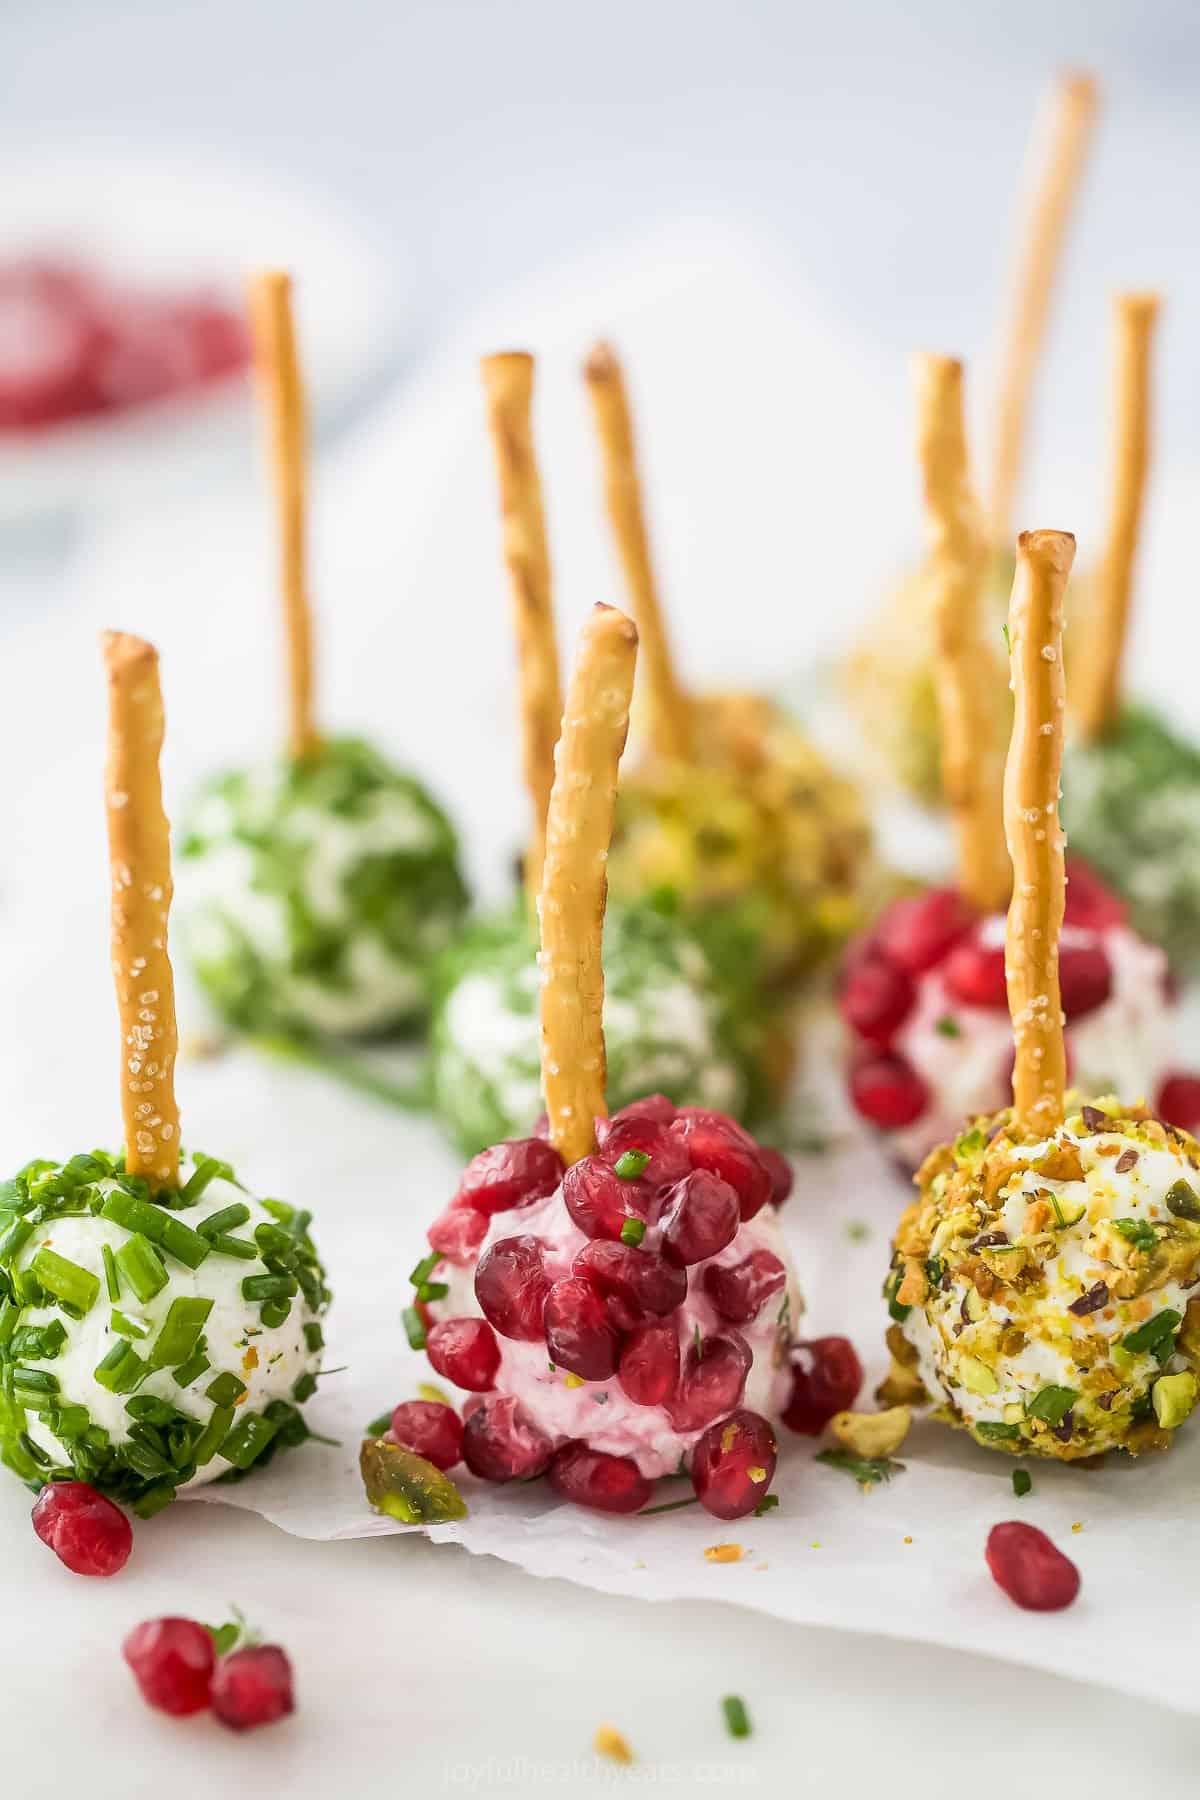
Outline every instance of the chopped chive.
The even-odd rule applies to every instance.
[[[257,1246],[245,1239],[238,1238],[230,1234],[222,1233],[209,1240],[213,1253],[245,1261],[258,1259],[259,1253]]]
[[[280,1430],[280,1424],[264,1415],[245,1413],[232,1428],[220,1446],[220,1455],[238,1469],[249,1469]]]
[[[10,1342],[15,1332],[22,1308],[17,1302],[6,1297],[0,1300],[0,1350],[4,1349]]]
[[[301,1404],[310,1399],[317,1390],[318,1383],[317,1378],[312,1372],[306,1371],[295,1382],[292,1389],[292,1399]]]
[[[637,1516],[646,1517],[677,1510],[699,1504],[698,1497],[694,1495],[688,1498],[661,1504],[648,1508],[641,1509]]]
[[[179,1387],[185,1388],[191,1385],[210,1369],[211,1364],[207,1355],[202,1337],[192,1355],[172,1371],[173,1378]]]
[[[259,1301],[289,1298],[295,1295],[298,1290],[298,1285],[293,1276],[288,1275],[264,1274],[244,1278],[241,1284],[241,1291],[243,1298],[249,1301]]]
[[[1170,1353],[1170,1345],[1182,1321],[1182,1315],[1175,1310],[1167,1309],[1155,1315],[1120,1340],[1121,1347],[1131,1353],[1152,1353],[1162,1360]]]
[[[185,1207],[196,1203],[213,1180],[219,1178],[231,1180],[233,1172],[229,1165],[217,1159],[197,1156],[193,1172],[180,1191],[179,1203]]]
[[[214,1304],[212,1299],[199,1296],[180,1296],[173,1300],[150,1355],[151,1365],[156,1368],[173,1367],[187,1359],[193,1352]]]
[[[175,1484],[162,1480],[146,1490],[132,1502],[132,1509],[138,1518],[148,1520],[164,1509],[175,1499],[177,1490]]]
[[[12,1378],[14,1390],[37,1395],[52,1395],[58,1393],[61,1385],[58,1377],[50,1371],[17,1365],[13,1367]]]
[[[650,1154],[636,1149],[630,1149],[623,1153],[614,1164],[614,1173],[619,1179],[629,1181],[638,1179],[651,1160]]]
[[[1029,1494],[1032,1489],[1032,1478],[1029,1472],[1021,1467],[1012,1471],[1012,1484],[1014,1495],[1019,1499]]]
[[[119,1302],[121,1296],[120,1280],[115,1259],[111,1245],[106,1242],[102,1244],[102,1258],[108,1299],[113,1303]]]
[[[768,1493],[759,1501],[754,1510],[754,1517],[762,1517],[768,1512],[778,1507],[780,1503],[778,1494]]]
[[[203,1432],[192,1448],[192,1458],[197,1468],[205,1466],[216,1454],[232,1427],[235,1415],[233,1407],[217,1405],[213,1408]]]
[[[975,1434],[985,1441],[1010,1441],[1021,1437],[1019,1424],[999,1421],[977,1420],[973,1427]]]
[[[421,1284],[417,1291],[417,1299],[427,1303],[445,1298],[449,1292],[449,1284],[442,1282],[426,1282]]]
[[[735,1738],[745,1738],[751,1735],[752,1727],[744,1701],[737,1695],[724,1696],[721,1703],[727,1729],[730,1735]]]
[[[1112,1220],[1113,1227],[1130,1243],[1137,1249],[1153,1249],[1158,1241],[1153,1227],[1146,1219],[1122,1218]]]
[[[417,1308],[411,1306],[404,1309],[401,1316],[410,1347],[416,1350],[423,1350],[426,1346],[426,1327]]]
[[[374,1438],[384,1435],[390,1428],[393,1412],[389,1411],[379,1415],[368,1424],[365,1434],[367,1437]]]
[[[628,1246],[636,1247],[641,1244],[646,1232],[646,1226],[644,1221],[636,1217],[627,1217],[623,1223],[620,1233],[620,1240]]]
[[[9,1349],[13,1360],[19,1363],[26,1359],[37,1360],[53,1360],[60,1355],[67,1342],[67,1333],[60,1320],[54,1319],[44,1325],[20,1327],[12,1333]]]
[[[273,1299],[263,1302],[260,1311],[260,1316],[263,1326],[268,1329],[275,1329],[284,1324],[289,1316],[292,1302],[287,1299]]]
[[[232,1407],[247,1391],[247,1384],[232,1372],[222,1371],[215,1376],[205,1390],[206,1396],[220,1407]]]
[[[305,1323],[303,1330],[304,1339],[307,1349],[311,1352],[315,1352],[324,1348],[323,1330],[320,1324],[315,1322]]]
[[[93,1371],[94,1379],[106,1390],[115,1394],[132,1393],[148,1372],[148,1366],[127,1341],[123,1339],[113,1344],[102,1360]]]
[[[132,1318],[119,1309],[113,1308],[110,1317],[112,1329],[124,1337],[137,1341],[143,1340],[151,1335],[151,1326],[140,1319]]]
[[[938,1018],[935,1024],[935,1029],[938,1034],[947,1038],[956,1039],[962,1037],[962,1030],[957,1020],[949,1013]]]
[[[234,1203],[210,1215],[198,1223],[196,1228],[199,1234],[210,1240],[231,1231],[248,1222],[250,1215],[250,1208],[242,1203]]]
[[[197,1269],[208,1256],[210,1247],[206,1239],[168,1211],[121,1188],[116,1188],[107,1195],[101,1208],[100,1216],[123,1227],[131,1233],[140,1233],[191,1270]]]
[[[442,1260],[441,1254],[436,1251],[432,1251],[415,1266],[409,1277],[410,1283],[415,1287],[419,1287],[429,1280],[434,1270]]]
[[[99,1295],[100,1281],[96,1275],[48,1248],[43,1247],[36,1252],[30,1266],[41,1286],[58,1301],[80,1316],[89,1312]]]
[[[139,1302],[144,1304],[153,1298],[167,1286],[169,1278],[166,1266],[154,1245],[143,1233],[133,1233],[116,1253],[116,1266]]]
[[[1051,1384],[1040,1389],[1026,1407],[1027,1416],[1043,1420],[1052,1427],[1059,1427],[1079,1397],[1078,1391],[1068,1387]]]
[[[25,1244],[36,1228],[31,1220],[15,1215],[0,1231],[0,1263],[9,1261]]]

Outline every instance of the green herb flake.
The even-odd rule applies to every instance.
[[[639,1178],[651,1160],[650,1154],[633,1148],[624,1152],[617,1160],[614,1166],[614,1172],[620,1180],[631,1181]]]
[[[410,1347],[415,1350],[425,1350],[427,1338],[426,1328],[420,1314],[413,1305],[403,1310],[401,1317]]]
[[[1032,1478],[1029,1472],[1021,1467],[1012,1471],[1012,1485],[1015,1498],[1025,1498],[1032,1490]]]
[[[744,1702],[738,1695],[728,1695],[723,1698],[721,1704],[726,1727],[730,1736],[736,1739],[748,1738],[752,1732],[751,1722]]]
[[[1042,1420],[1052,1427],[1060,1426],[1080,1396],[1078,1391],[1066,1386],[1051,1384],[1043,1387],[1027,1404],[1026,1413],[1028,1417]]]
[[[871,1230],[869,1225],[862,1221],[853,1220],[848,1222],[845,1227],[845,1237],[852,1243],[865,1243],[871,1238]]]
[[[1152,1354],[1161,1362],[1165,1361],[1171,1353],[1175,1336],[1182,1322],[1182,1315],[1171,1309],[1166,1309],[1152,1317],[1120,1340],[1120,1347],[1132,1354]]]
[[[88,1313],[99,1296],[100,1282],[96,1275],[44,1246],[35,1253],[30,1266],[36,1278],[45,1291],[71,1312],[82,1317]]]
[[[940,1017],[935,1024],[935,1029],[938,1034],[949,1039],[957,1039],[962,1037],[962,1029],[957,1020],[949,1013]]]
[[[637,1247],[642,1243],[647,1227],[642,1219],[634,1217],[627,1217],[624,1222],[619,1235],[621,1242],[628,1246]]]
[[[828,1449],[817,1454],[814,1460],[818,1463],[843,1472],[855,1480],[864,1491],[869,1491],[878,1484],[890,1481],[893,1476],[904,1471],[906,1465],[892,1459],[859,1457],[847,1450]]]
[[[779,1506],[779,1495],[772,1493],[767,1493],[756,1505],[753,1516],[761,1517]]]
[[[1112,1221],[1113,1228],[1137,1249],[1142,1250],[1152,1249],[1157,1240],[1153,1226],[1147,1220],[1132,1218],[1120,1218]]]
[[[1020,1428],[1017,1424],[998,1421],[977,1420],[972,1428],[976,1437],[986,1442],[1017,1440],[1020,1436]]]

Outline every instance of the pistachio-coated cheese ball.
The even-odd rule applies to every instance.
[[[275,1200],[259,1201],[238,1184],[228,1166],[206,1156],[185,1153],[169,1205],[117,1158],[93,1151],[65,1162],[34,1161],[0,1189],[0,1459],[31,1487],[76,1478],[147,1515],[171,1500],[179,1487],[245,1472],[309,1435],[298,1407],[316,1390],[323,1344],[320,1318],[330,1298],[303,1213]]]
[[[981,1444],[1018,1454],[1072,1460],[1115,1449],[1140,1452],[1166,1448],[1195,1405],[1200,1348],[1200,1232],[1200,1145],[1189,1133],[1164,1125],[1142,1108],[1127,1111],[1110,1098],[1084,1105],[1072,1096],[1065,1122],[1046,1138],[1021,1136],[1007,1111],[975,1122],[956,1142],[933,1151],[918,1174],[918,1196],[901,1219],[885,1292],[892,1317],[893,1382],[912,1399],[920,1386],[945,1420],[966,1429]]]
[[[237,1029],[333,1036],[382,1033],[412,1025],[428,1011],[431,961],[449,940],[467,904],[455,836],[447,817],[420,785],[359,740],[327,741],[303,757],[218,777],[205,788],[191,814],[180,850],[184,942],[200,981],[219,1012]]]

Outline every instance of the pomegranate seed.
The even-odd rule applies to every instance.
[[[432,1248],[451,1262],[460,1266],[469,1266],[476,1256],[488,1228],[488,1219],[483,1213],[465,1205],[451,1203],[427,1231],[427,1240]]]
[[[550,1284],[545,1272],[543,1248],[539,1239],[529,1233],[496,1241],[485,1251],[476,1268],[474,1290],[481,1309],[488,1320],[502,1335],[518,1340],[537,1341],[543,1336],[542,1315]]]
[[[1184,1074],[1172,1074],[1166,1078],[1159,1089],[1156,1110],[1162,1120],[1181,1129],[1192,1130],[1200,1123],[1200,1077]]]
[[[589,1238],[617,1239],[626,1220],[632,1217],[647,1221],[653,1209],[656,1189],[641,1179],[626,1180],[617,1176],[613,1168],[597,1154],[582,1159],[567,1170],[562,1186],[563,1197],[567,1210],[575,1224]]]
[[[1077,1567],[1057,1548],[1043,1531],[1026,1523],[1012,1521],[994,1526],[988,1536],[985,1555],[993,1579],[1017,1605],[1027,1610],[1046,1611],[1063,1609],[1074,1601],[1079,1591],[1080,1577]]]
[[[687,1151],[667,1125],[648,1116],[634,1115],[607,1121],[603,1133],[598,1135],[602,1160],[614,1169],[623,1154],[632,1149],[650,1158],[639,1179],[654,1193],[680,1179],[689,1172],[692,1163]]]
[[[1075,857],[1068,857],[1066,866],[1067,878],[1065,923],[1097,931],[1125,924],[1127,914],[1124,904],[1089,865]]]
[[[753,1512],[768,1490],[775,1471],[777,1456],[776,1436],[769,1422],[758,1414],[742,1408],[706,1429],[694,1446],[689,1464],[695,1493],[706,1510],[720,1519],[735,1519]]]
[[[458,1387],[474,1392],[484,1392],[492,1390],[500,1360],[500,1347],[491,1326],[484,1320],[463,1317],[446,1320],[432,1326],[427,1333],[426,1352],[433,1369]]]
[[[760,1146],[758,1154],[771,1179],[771,1203],[777,1207],[782,1206],[790,1196],[794,1187],[795,1173],[791,1163],[781,1152],[773,1148]]]
[[[789,1357],[792,1374],[791,1393],[782,1414],[783,1422],[793,1431],[811,1436],[819,1435],[834,1415],[852,1407],[863,1382],[862,1366],[852,1344],[844,1337],[830,1336],[794,1344]]]
[[[145,1701],[152,1706],[174,1716],[186,1716],[208,1707],[215,1660],[214,1640],[206,1626],[185,1618],[167,1617],[142,1622],[126,1635],[121,1653],[133,1673]]]
[[[132,1551],[133,1533],[127,1517],[114,1503],[85,1482],[69,1480],[49,1483],[39,1493],[32,1510],[32,1521],[37,1535],[70,1571],[85,1576],[108,1577],[120,1572]]]
[[[772,1196],[771,1174],[760,1159],[755,1141],[731,1120],[720,1114],[685,1111],[681,1113],[674,1129],[683,1137],[694,1169],[708,1171],[730,1185],[738,1197],[741,1220],[750,1220]]]
[[[651,1497],[652,1483],[642,1475],[633,1459],[594,1451],[581,1442],[571,1442],[562,1446],[555,1454],[548,1471],[548,1483],[554,1491],[576,1504],[603,1512],[626,1514],[639,1512]]]
[[[544,1331],[550,1361],[587,1380],[602,1380],[613,1374],[617,1366],[620,1346],[620,1334],[610,1317],[603,1298],[590,1281],[581,1276],[573,1276],[554,1282],[545,1300]]]
[[[992,1010],[1004,1010],[1007,1006],[1007,990],[1005,972],[1005,953],[1003,945],[986,945],[976,940],[969,940],[955,945],[946,961],[943,973],[947,988],[954,997],[965,1004]]]
[[[842,989],[839,1004],[843,1019],[856,1036],[886,1048],[908,1015],[915,1000],[915,988],[912,978],[897,964],[878,956],[860,961],[849,974]]]
[[[462,1458],[463,1424],[452,1407],[436,1402],[414,1401],[400,1404],[394,1410],[388,1435],[397,1443],[444,1471],[454,1467]]]
[[[739,1263],[724,1266],[710,1265],[704,1273],[704,1288],[715,1309],[723,1318],[735,1323],[746,1323],[755,1317],[769,1298],[785,1287],[786,1271],[780,1259],[766,1249],[757,1249]]]
[[[218,1662],[212,1681],[211,1707],[218,1720],[229,1728],[238,1731],[254,1729],[277,1721],[294,1711],[293,1681],[290,1662],[284,1650],[278,1645],[255,1645],[236,1650]]]
[[[919,976],[942,961],[956,942],[970,929],[977,917],[955,888],[933,889],[921,896],[897,901],[883,915],[876,929],[877,942],[884,953],[911,976]]]
[[[652,1251],[609,1240],[592,1240],[574,1258],[573,1273],[587,1278],[602,1296],[617,1296],[636,1315],[648,1313],[663,1317],[684,1302],[687,1292],[687,1278],[683,1269]]]
[[[465,1422],[463,1455],[469,1470],[478,1477],[497,1482],[529,1479],[544,1473],[553,1453],[553,1444],[512,1396],[492,1395],[478,1401]]]
[[[860,1115],[882,1130],[895,1130],[912,1123],[925,1111],[930,1096],[924,1081],[905,1059],[891,1052],[867,1057],[855,1064],[850,1073],[849,1090],[852,1103]]]
[[[668,1192],[660,1223],[662,1248],[665,1255],[683,1265],[696,1263],[718,1253],[734,1240],[739,1226],[740,1214],[737,1194],[731,1184],[700,1168],[689,1175]]]
[[[535,1136],[494,1145],[475,1156],[464,1170],[456,1199],[487,1215],[528,1204],[552,1194],[561,1182],[564,1170],[562,1159],[552,1145]]]
[[[677,1325],[671,1320],[649,1322],[634,1329],[623,1344],[618,1369],[620,1385],[628,1397],[637,1404],[648,1406],[663,1405],[676,1394],[680,1375],[680,1356]]]
[[[603,1121],[597,1128],[598,1139],[603,1147],[605,1134],[613,1126],[635,1118],[649,1119],[662,1124],[669,1124],[676,1116],[676,1105],[666,1096],[660,1093],[647,1096],[630,1103],[613,1116],[611,1120]]]
[[[1064,945],[1060,948],[1059,973],[1062,1007],[1068,1021],[1075,1020],[1097,1009],[1109,999],[1112,987],[1112,969],[1106,952],[1100,944],[1088,945]]]
[[[733,1334],[705,1339],[698,1353],[695,1341],[689,1346],[683,1365],[676,1395],[667,1405],[668,1414],[676,1430],[683,1432],[699,1430],[729,1413],[739,1404],[752,1360],[750,1351],[740,1336]]]

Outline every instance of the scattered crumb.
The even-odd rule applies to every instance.
[[[810,1547],[814,1549],[818,1549],[822,1546],[819,1540],[815,1540],[811,1542]]]
[[[633,1762],[633,1754],[625,1738],[614,1726],[605,1724],[598,1727],[594,1735],[593,1746],[596,1753],[617,1762],[628,1764]]]
[[[706,1560],[716,1563],[730,1563],[740,1561],[745,1553],[741,1544],[731,1543],[719,1543],[705,1548],[704,1555]]]
[[[564,1385],[569,1389],[576,1389],[585,1385],[583,1378],[576,1374],[572,1373],[568,1373],[564,1378]]]
[[[906,1535],[903,1539],[903,1543],[906,1545],[910,1545],[914,1542],[911,1536]]]
[[[769,1568],[769,1564],[765,1561],[753,1565],[753,1569],[756,1571],[764,1571]]]
[[[640,1571],[646,1569],[647,1565],[644,1559],[638,1558],[632,1566],[636,1570]]]
[[[453,1403],[440,1387],[431,1383],[424,1382],[417,1385],[417,1393],[420,1399],[429,1402],[446,1406],[453,1406]]]
[[[242,1359],[243,1372],[248,1374],[259,1366],[259,1354],[256,1346],[250,1345],[246,1350]]]
[[[871,1235],[870,1226],[863,1221],[853,1220],[848,1222],[845,1227],[845,1235],[851,1243],[862,1243],[868,1241]]]
[[[229,1048],[230,1040],[228,1036],[217,1032],[201,1032],[197,1031],[184,1034],[179,1047],[182,1056],[186,1059],[199,1061],[212,1060],[225,1054]]]
[[[1083,1528],[1083,1521],[1077,1521],[1072,1523],[1071,1528],[1072,1533],[1077,1534],[1081,1532]]]

